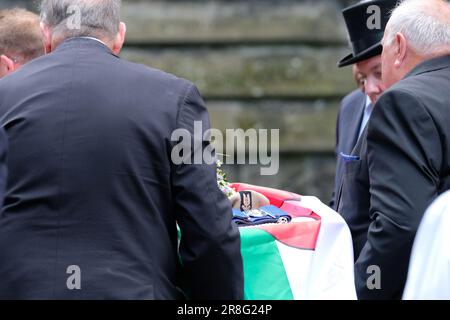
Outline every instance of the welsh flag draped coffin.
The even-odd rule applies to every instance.
[[[286,212],[293,218],[291,222],[286,224],[267,224],[249,227],[240,227],[241,239],[241,250],[244,267],[244,281],[245,299],[254,300],[269,300],[280,299],[284,300],[327,299],[356,299],[353,269],[353,251],[350,231],[342,218],[334,211],[314,197],[299,196],[291,193],[273,189],[243,184],[233,184],[233,188],[237,191],[246,190],[258,191],[268,197],[271,203]]]

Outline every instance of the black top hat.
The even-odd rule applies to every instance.
[[[338,67],[342,67],[362,61],[378,55],[382,53],[382,47],[381,43],[386,25],[390,17],[391,12],[396,6],[398,0],[372,0],[347,7],[342,11],[346,24],[352,46],[353,52],[344,58],[338,63]],[[380,13],[379,20],[375,16],[378,12]],[[376,8],[372,9],[371,6],[377,6],[379,10]]]

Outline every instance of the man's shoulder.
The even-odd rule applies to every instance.
[[[415,76],[403,79],[395,84],[383,93],[379,98],[372,114],[371,119],[372,124],[380,122],[382,127],[386,121],[413,125],[422,125],[428,120],[435,118],[435,108],[439,109],[442,103],[437,101],[442,99],[436,96],[436,92],[431,89],[429,83],[425,83]],[[438,116],[436,120],[441,121]]]
[[[18,90],[23,87],[26,83],[30,76],[39,76],[43,75],[42,70],[46,70],[44,69],[53,62],[49,58],[49,54],[47,54],[36,58],[25,63],[17,70],[9,74],[0,80],[0,88],[14,88]]]
[[[127,79],[138,79],[142,86],[148,86],[157,83],[168,86],[174,90],[184,90],[189,87],[193,86],[193,83],[187,80],[161,70],[137,63],[132,62],[122,58],[105,59],[104,56],[98,57],[100,64],[104,64],[110,71],[109,76],[117,75],[118,76]],[[15,83],[21,82],[31,74],[42,74],[39,70],[45,70],[49,66],[56,65],[56,62],[61,60],[60,56],[49,54],[40,57],[27,63],[17,71],[0,80],[0,83],[15,85]],[[97,71],[93,70],[94,74]]]
[[[402,79],[384,92],[379,99],[378,104],[396,108],[403,107],[408,108],[408,105],[414,104],[418,104],[422,105],[429,95],[435,95],[432,92],[440,91],[440,95],[445,94],[450,95],[450,89],[447,94],[438,89],[441,84],[438,83],[434,84],[429,82],[429,79],[425,79],[422,75],[417,75]]]
[[[391,95],[408,95],[419,99],[426,96],[438,94],[441,96],[450,96],[449,84],[450,82],[450,75],[447,68],[445,69],[440,69],[427,72],[424,72],[408,76],[396,83],[384,93]]]
[[[367,98],[366,97],[365,93],[360,90],[361,89],[358,89],[354,90],[345,96],[342,100],[342,104],[348,104],[357,101],[362,101]]]
[[[354,112],[364,108],[366,99],[366,96],[360,89],[356,89],[350,93],[345,96],[342,100],[340,106],[340,112]]]
[[[193,86],[192,82],[188,80],[162,70],[141,64],[122,59],[118,62],[122,65],[122,71],[139,78],[142,83],[146,83],[157,82],[161,84],[169,87],[175,90],[177,89],[185,91],[189,87]]]

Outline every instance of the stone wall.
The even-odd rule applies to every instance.
[[[124,58],[152,66],[191,80],[198,86],[207,103],[213,127],[223,130],[229,128],[280,128],[280,173],[274,176],[260,176],[258,165],[230,165],[224,167],[232,180],[264,185],[293,191],[301,194],[316,195],[326,203],[329,199],[333,185],[335,160],[334,156],[335,124],[339,100],[354,87],[350,68],[338,69],[335,63],[349,52],[344,23],[340,12],[342,8],[358,1],[320,0],[160,0],[154,1],[134,0],[123,0],[123,19],[128,25],[127,45],[122,54]],[[0,7],[7,7],[13,4],[32,6],[32,1],[0,0]]]

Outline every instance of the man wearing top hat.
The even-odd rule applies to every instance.
[[[364,162],[366,151],[363,134],[375,103],[384,90],[381,79],[381,57],[382,47],[380,43],[391,11],[396,6],[397,0],[375,0],[371,1],[362,1],[343,10],[343,14],[349,34],[353,52],[344,58],[338,64],[339,68],[353,64],[362,77],[364,85],[363,94],[359,88],[344,98],[338,117],[337,128],[337,165],[335,183],[335,199],[334,208],[343,216],[350,228],[352,235],[355,261],[358,257],[360,252],[366,241],[367,233],[370,221],[369,214],[370,197],[367,170]]]

